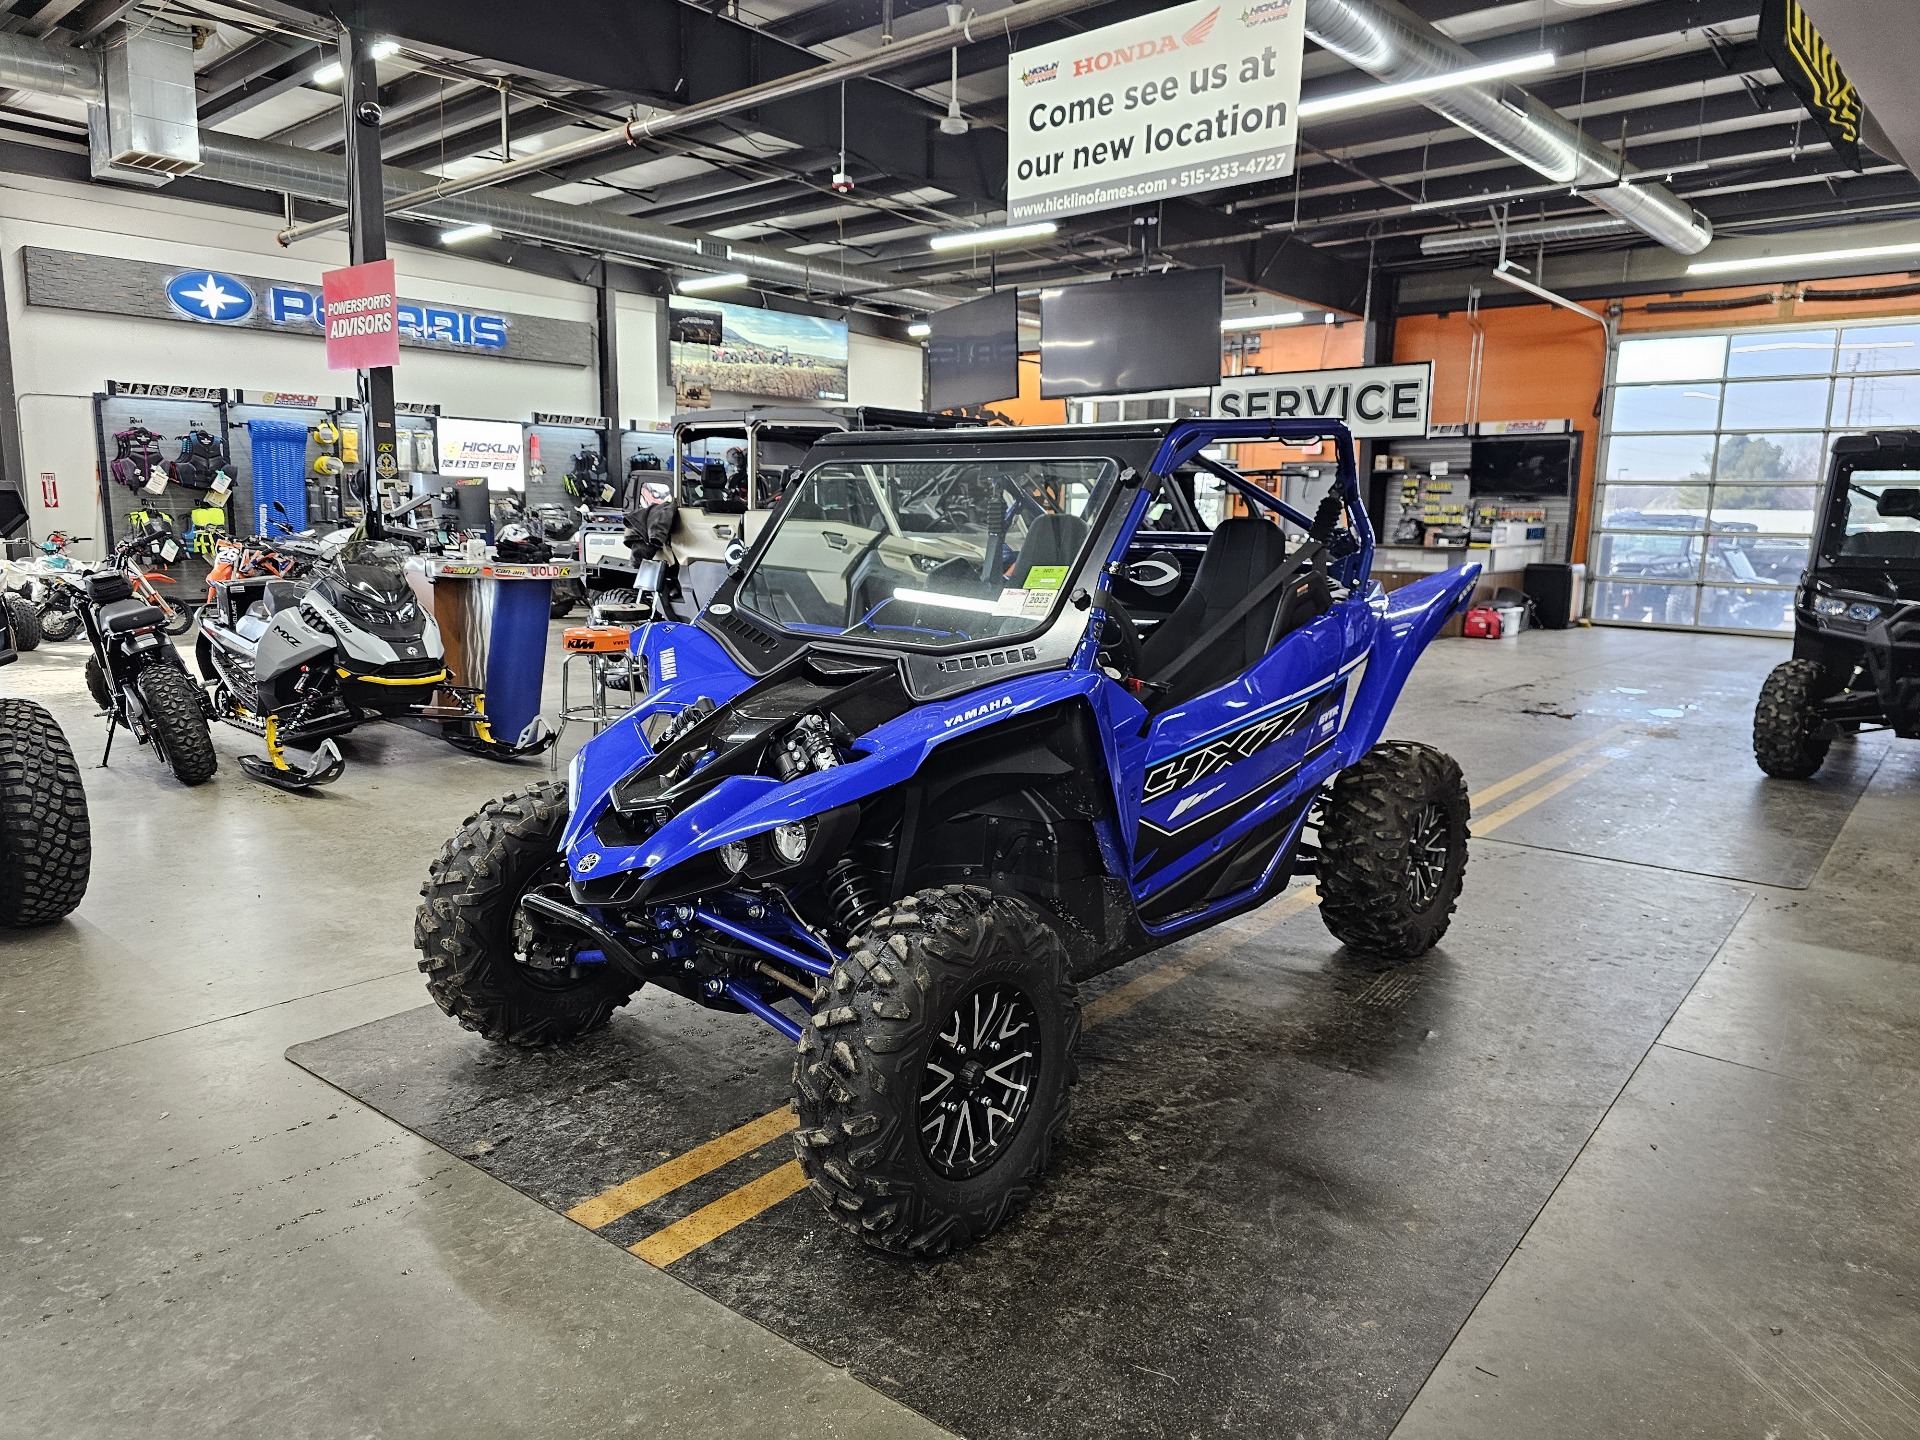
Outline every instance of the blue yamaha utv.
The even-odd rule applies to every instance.
[[[1478,567],[1452,569],[1387,595],[1368,578],[1373,545],[1348,432],[1332,421],[1214,419],[1143,425],[835,434],[816,446],[786,502],[693,624],[652,623],[633,637],[646,700],[579,751],[566,784],[542,784],[481,808],[432,863],[415,929],[430,992],[443,1010],[489,1039],[531,1046],[592,1031],[646,982],[708,1007],[754,1015],[793,1042],[798,1159],[827,1210],[872,1246],[933,1256],[992,1232],[1035,1184],[1066,1122],[1080,1018],[1076,982],[1264,903],[1299,875],[1315,876],[1328,929],[1352,950],[1395,959],[1422,954],[1446,932],[1467,863],[1468,798],[1457,763],[1427,746],[1378,739],[1415,659],[1468,594]],[[1337,481],[1313,515],[1281,503],[1209,453],[1222,442],[1326,440],[1337,450]]]

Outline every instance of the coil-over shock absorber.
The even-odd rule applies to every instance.
[[[827,896],[844,931],[849,934],[857,932],[882,907],[878,887],[873,878],[850,859],[844,858],[824,877],[823,885]]]

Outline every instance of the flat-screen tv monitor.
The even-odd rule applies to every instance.
[[[928,409],[938,411],[986,404],[1018,396],[1019,353],[1017,293],[1011,289],[929,315],[930,334],[926,340]]]
[[[690,387],[804,404],[845,402],[848,391],[849,347],[848,328],[845,322],[677,295],[669,298],[669,374],[678,394]]]
[[[1048,398],[1217,386],[1221,375],[1222,269],[1209,268],[1058,287],[1041,291],[1041,396]]]
[[[1472,442],[1469,469],[1472,493],[1479,495],[1531,499],[1568,498],[1574,492],[1578,434],[1477,439]]]

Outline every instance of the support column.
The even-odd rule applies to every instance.
[[[369,37],[361,30],[342,28],[337,48],[342,68],[350,264],[377,262],[388,258],[385,224],[385,194],[381,147],[381,115],[376,69]],[[378,367],[357,372],[358,394],[367,429],[367,497],[365,505],[367,534],[373,537],[381,535],[380,484],[399,475],[392,368]]]
[[[619,381],[617,293],[611,282],[607,262],[603,259],[600,265],[597,299],[597,354],[600,402],[599,413],[607,418],[610,427],[609,444],[613,451],[608,457],[609,473],[618,462],[617,439],[622,426]]]

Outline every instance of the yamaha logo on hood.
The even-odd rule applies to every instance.
[[[185,317],[199,321],[231,324],[244,319],[253,310],[254,298],[250,289],[238,279],[215,272],[195,270],[174,277],[165,285],[168,302]]]

